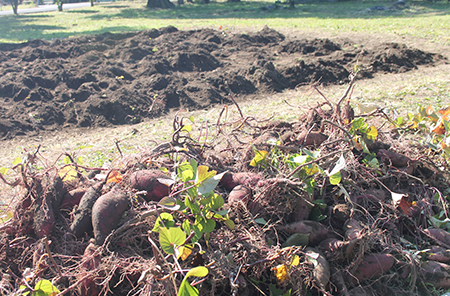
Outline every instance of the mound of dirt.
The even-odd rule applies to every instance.
[[[268,28],[249,34],[234,34],[208,29],[180,31],[173,27],[166,27],[137,33],[105,34],[50,41],[34,40],[21,44],[0,44],[0,68],[3,74],[0,80],[0,138],[4,139],[26,134],[66,127],[92,127],[136,123],[148,118],[157,117],[174,108],[199,109],[229,101],[229,94],[247,96],[280,91],[316,81],[327,84],[341,83],[347,81],[350,72],[357,63],[365,70],[362,76],[369,79],[375,73],[402,72],[414,69],[419,65],[431,65],[446,59],[442,56],[394,43],[377,44],[372,47],[355,47],[348,41],[331,41],[327,39],[289,39],[278,32]]]

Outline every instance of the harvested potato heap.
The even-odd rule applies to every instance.
[[[449,182],[446,148],[432,150],[423,145],[407,145],[428,117],[435,124],[433,141],[446,136],[446,109],[435,113],[430,107],[422,115],[420,124],[413,115],[403,122],[379,108],[368,114],[355,115],[349,96],[355,79],[352,75],[348,90],[336,102],[326,99],[294,122],[277,122],[244,116],[237,105],[237,119],[227,114],[229,107],[225,106],[214,124],[196,126],[186,118],[176,115],[172,140],[134,157],[124,156],[108,168],[94,168],[79,165],[69,152],[64,165],[50,165],[36,151],[15,167],[16,181],[7,176],[4,181],[17,188],[13,202],[4,212],[13,214],[1,224],[0,250],[2,278],[0,288],[6,294],[35,290],[50,294],[59,291],[64,295],[276,295],[328,295],[440,295],[440,290],[450,289],[450,235],[447,231]],[[438,120],[442,121],[444,132],[440,133]]]

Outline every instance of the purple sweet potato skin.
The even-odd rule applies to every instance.
[[[169,186],[158,181],[159,178],[164,179],[168,179],[170,178],[160,171],[152,170],[135,171],[130,177],[130,186],[135,189],[140,191],[144,190],[148,193],[143,197],[148,201],[159,201],[164,197],[169,195],[170,191]]]
[[[445,230],[441,229],[429,228],[430,229],[425,229],[423,232],[429,236],[433,239],[438,243],[445,244],[446,246],[450,246],[450,233]]]
[[[392,165],[398,168],[401,167],[407,167],[411,165],[412,164],[412,160],[408,157],[404,155],[397,153],[393,151],[382,149],[381,148],[377,154],[377,157],[382,160],[386,160],[390,161]]]
[[[395,259],[392,255],[388,254],[370,254],[364,256],[361,261],[350,280],[352,282],[356,285],[358,280],[360,282],[377,277],[383,274],[389,270],[395,264]]]
[[[102,245],[106,238],[111,232],[112,230],[116,228],[123,214],[129,206],[129,201],[127,195],[122,191],[118,189],[114,189],[109,192],[99,197],[95,203],[92,209],[92,224],[94,232],[95,240],[96,245]]]
[[[421,264],[420,274],[424,277],[426,282],[433,285],[437,289],[450,289],[450,266],[446,264],[438,262],[432,261],[427,261]]]
[[[279,227],[279,229],[286,232],[290,234],[299,233],[305,234],[309,234],[309,240],[308,245],[313,246],[318,244],[322,241],[328,237],[328,231],[326,227],[320,223],[314,221],[306,220],[304,221],[300,221],[289,224],[285,226]]]
[[[77,188],[65,193],[62,199],[60,207],[61,210],[71,210],[74,206],[79,204],[83,195],[86,193],[87,189],[85,188]]]
[[[228,204],[231,205],[241,202],[247,205],[252,195],[251,189],[243,185],[238,185],[231,191],[228,197]]]
[[[74,210],[73,215],[73,219],[72,223],[70,227],[71,232],[77,237],[82,237],[86,233],[92,231],[92,220],[91,218],[92,208],[94,204],[101,194],[103,183],[98,183],[88,189],[81,199],[78,207]]]
[[[219,185],[230,191],[234,189],[236,186],[241,185],[247,186],[251,188],[252,187],[257,186],[258,182],[261,180],[261,176],[255,173],[248,172],[234,173],[226,172],[222,177],[219,183]]]

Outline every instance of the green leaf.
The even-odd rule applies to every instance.
[[[40,280],[35,286],[35,291],[31,294],[34,296],[39,296],[43,295],[48,296],[52,296],[57,294],[61,292],[48,280]]]
[[[152,232],[159,232],[159,228],[162,227],[167,227],[165,228],[173,227],[175,224],[175,222],[172,215],[168,213],[162,213],[161,212],[160,217],[158,217],[152,230]]]
[[[266,225],[267,223],[267,221],[263,218],[256,218],[254,221],[259,224],[262,225]]]
[[[232,220],[228,218],[229,219],[227,219],[224,221],[228,228],[232,230],[235,228],[235,224]]]
[[[201,220],[196,222],[194,225],[197,225],[200,231],[204,233],[209,233],[213,231],[215,229],[216,223],[214,220],[210,219],[206,220],[202,219]]]
[[[188,272],[182,282],[179,289],[178,296],[188,296],[199,295],[199,291],[194,287],[193,288],[187,280],[187,278],[191,276],[200,277],[205,277],[209,272],[207,268],[203,266],[197,266],[188,271]]]
[[[216,210],[220,208],[224,205],[224,201],[223,197],[219,194],[213,194],[211,199],[211,203],[210,206],[212,210]]]
[[[209,271],[206,267],[202,266],[198,266],[189,270],[185,277],[185,279],[191,276],[200,277],[205,277],[207,274],[208,276]]]
[[[194,287],[192,287],[188,281],[184,280],[183,280],[179,288],[178,295],[176,296],[195,296],[199,295],[199,290]]]
[[[175,198],[168,196],[165,197],[163,197],[158,203],[159,206],[166,208],[170,210],[174,210],[175,211],[179,209],[181,205],[177,204],[177,200]]]
[[[201,183],[197,189],[197,192],[201,195],[209,194],[211,192],[216,188],[220,181],[223,176],[226,172],[216,175],[216,171],[212,171],[208,173],[204,172],[205,175],[211,175],[211,173],[215,173],[207,179],[203,179],[203,181],[200,181]],[[203,166],[199,166],[199,168],[198,172],[200,171],[200,167],[202,167]]]
[[[178,246],[182,245],[185,242],[186,238],[186,233],[179,227],[171,227],[169,228],[159,227],[159,240],[161,247],[165,253],[172,255],[176,253],[174,249]]]
[[[336,185],[340,183],[342,177],[340,172],[338,172],[334,174],[329,177],[330,182],[332,185]]]
[[[193,162],[191,160],[191,163],[184,162],[178,167],[177,172],[178,170],[178,175],[181,179],[183,182],[187,182],[193,180],[195,175],[196,167],[196,163],[193,164],[195,164],[195,168],[192,166]]]
[[[309,241],[309,238],[310,234],[295,233],[288,238],[282,246],[282,247],[297,246],[304,246],[308,245]]]
[[[302,150],[303,152],[304,153],[310,157],[312,158],[310,159],[315,159],[320,155],[320,151],[311,151],[304,149]]]
[[[188,195],[185,199],[185,206],[189,208],[194,215],[196,215],[200,214],[200,206],[198,202],[193,202],[189,196]]]

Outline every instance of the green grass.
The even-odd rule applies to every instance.
[[[0,16],[0,42],[21,42],[37,38],[48,39],[97,34],[108,32],[136,31],[172,25],[181,29],[189,29],[206,27],[232,29],[236,28],[249,29],[266,25],[273,28],[300,28],[304,30],[320,30],[337,33],[346,32],[389,33],[407,37],[411,36],[427,38],[434,42],[442,44],[450,44],[450,5],[445,2],[410,2],[409,8],[402,10],[395,10],[375,12],[368,9],[376,5],[393,6],[391,1],[356,1],[329,3],[325,2],[296,5],[295,9],[290,10],[287,5],[279,4],[277,8],[272,10],[262,10],[275,2],[251,1],[244,1],[240,3],[216,2],[208,4],[188,4],[168,10],[151,10],[145,8],[145,2],[116,2],[60,12]]]

